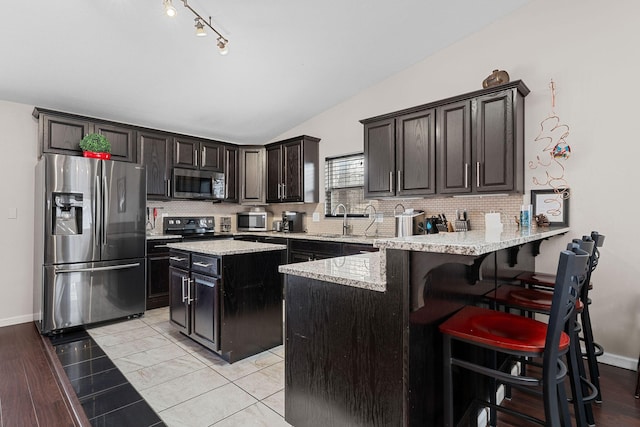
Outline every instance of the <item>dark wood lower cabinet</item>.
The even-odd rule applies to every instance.
[[[154,240],[147,242],[147,286],[146,309],[149,310],[157,308],[164,307],[169,305],[169,249],[166,245],[168,240]]]

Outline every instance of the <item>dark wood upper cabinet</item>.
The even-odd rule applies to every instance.
[[[530,91],[523,82],[519,80],[507,84],[462,95],[361,121],[364,125],[365,175],[365,197],[370,198],[464,194],[503,193],[522,193],[524,189],[524,99]]]
[[[137,134],[138,162],[145,166],[147,177],[147,197],[150,199],[169,199],[170,195],[171,163],[171,148],[172,140],[169,134],[156,133],[144,130],[138,130]]]
[[[237,146],[225,145],[223,152],[224,163],[225,183],[225,202],[239,202],[239,150]]]
[[[136,162],[136,147],[135,130],[132,128],[122,127],[109,124],[97,123],[94,126],[94,132],[101,134],[109,140],[111,144],[111,154],[112,160]]]
[[[319,139],[305,135],[266,145],[266,203],[295,202],[317,203],[319,199],[319,149],[318,145]]]
[[[435,168],[435,110],[431,109],[365,124],[365,197],[369,198],[403,196],[421,196],[434,194],[436,189]]]
[[[39,153],[52,153],[72,155],[83,154],[79,144],[84,136],[91,133],[99,133],[103,135],[110,141],[112,160],[136,162],[135,137],[135,128],[124,125],[120,126],[114,123],[88,118],[67,113],[58,112],[35,107],[33,114],[39,121]]]
[[[396,119],[396,196],[403,196],[426,195],[434,194],[436,190],[436,179],[435,170],[436,166],[435,149],[436,130],[435,125],[435,109],[430,109],[421,112],[404,115]]]
[[[223,144],[212,141],[205,141],[187,137],[175,137],[173,145],[173,166],[182,168],[208,170],[218,172],[223,170]]]
[[[364,129],[365,134],[364,141],[365,191],[365,198],[388,197],[395,196],[395,119],[391,118],[365,124]]]
[[[437,121],[436,129],[437,137],[436,149],[438,154],[438,181],[437,192],[441,194],[468,193],[472,192],[471,177],[471,101],[465,100],[441,106],[436,109]]]
[[[255,205],[265,204],[265,146],[239,146],[240,164],[240,203]]]

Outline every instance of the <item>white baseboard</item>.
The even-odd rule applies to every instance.
[[[624,356],[617,355],[605,352],[603,355],[598,358],[598,362],[601,363],[621,368],[635,371],[638,363],[638,359],[631,358]]]
[[[24,315],[0,319],[0,327],[9,326],[17,324],[30,322],[34,321],[34,314],[27,314],[29,315]]]

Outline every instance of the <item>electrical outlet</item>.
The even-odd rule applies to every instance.
[[[320,220],[320,214],[318,212],[314,212],[312,216],[312,221],[315,222],[319,222]]]
[[[376,216],[375,222],[379,223],[383,223],[383,214],[381,213],[377,213]]]

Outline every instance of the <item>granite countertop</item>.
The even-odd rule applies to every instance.
[[[146,234],[146,240],[160,240],[177,239],[181,239],[182,237],[178,235],[174,235],[156,234]]]
[[[263,232],[237,232],[233,233],[234,236],[249,235],[256,236],[275,237],[293,239],[313,240],[322,241],[327,241],[349,243],[373,244],[376,239],[380,239],[380,236],[374,237],[367,237],[360,235],[347,235],[327,233],[312,233],[302,232],[298,233],[280,232],[269,231]]]
[[[494,232],[482,230],[459,232],[453,232],[424,235],[417,235],[398,238],[376,239],[374,245],[382,250],[391,249],[477,256],[487,253],[515,246],[569,232],[571,228],[565,227],[552,227],[548,228],[532,228],[528,230],[507,230],[500,232]]]
[[[251,242],[232,240],[209,240],[205,241],[196,241],[169,243],[166,245],[170,248],[205,254],[219,256],[242,254],[269,251],[284,250],[288,249],[286,245]]]
[[[345,256],[308,262],[282,265],[278,268],[281,273],[310,278],[348,286],[383,292],[386,290],[386,281],[383,277],[380,270],[380,253],[375,252],[364,254]]]

